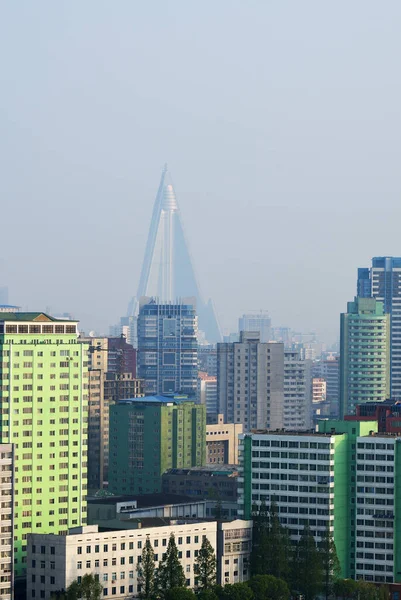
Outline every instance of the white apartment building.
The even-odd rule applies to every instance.
[[[140,592],[137,577],[137,565],[140,563],[145,542],[149,538],[155,553],[156,569],[166,550],[171,533],[175,535],[179,556],[186,578],[186,586],[193,588],[195,584],[194,564],[202,543],[204,535],[208,538],[215,552],[218,564],[224,561],[224,573],[229,573],[230,583],[243,581],[249,578],[248,567],[252,521],[236,521],[224,524],[223,540],[230,537],[239,540],[240,545],[224,545],[220,562],[217,544],[217,524],[214,520],[187,524],[177,524],[145,528],[99,532],[97,525],[73,529],[65,536],[46,534],[32,534],[28,536],[27,575],[27,594],[28,598],[49,600],[52,592],[67,588],[71,582],[91,573],[97,577],[103,586],[103,598],[117,600],[137,597]]]
[[[298,351],[285,350],[284,355],[284,398],[283,421],[283,428],[290,431],[310,429],[312,420],[312,383],[311,370],[312,364],[310,360],[301,359]]]
[[[356,529],[355,533],[356,547],[355,574],[357,579],[378,583],[389,583],[399,580],[400,563],[401,559],[399,549],[396,556],[400,533],[398,522],[400,512],[396,510],[401,504],[401,500],[398,496],[395,486],[395,479],[399,472],[401,445],[401,439],[391,434],[376,434],[357,438],[356,470],[357,474],[356,503]]]
[[[308,523],[313,533],[318,539],[328,525],[332,532],[334,523],[334,452],[337,436],[328,434],[298,434],[266,432],[255,432],[250,435],[240,435],[239,458],[238,499],[239,508],[238,513],[240,518],[250,518],[254,506],[260,506],[263,501],[269,507],[272,502],[276,503],[280,520],[290,531],[292,539],[297,540],[302,533],[304,526]]]

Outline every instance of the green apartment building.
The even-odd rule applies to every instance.
[[[390,315],[384,313],[383,303],[372,298],[364,298],[356,297],[353,302],[347,303],[347,313],[341,314],[340,351],[340,419],[349,414],[354,414],[356,405],[367,402],[378,402],[388,399],[390,392]]]
[[[71,527],[86,524],[87,450],[87,348],[77,342],[77,322],[56,319],[45,314],[20,312],[12,313],[0,312],[1,387],[0,392],[1,404],[0,427],[2,444],[14,443],[14,568],[16,577],[22,576],[25,571],[27,533],[64,533]]]
[[[206,459],[206,414],[204,405],[197,405],[193,402],[170,397],[156,396],[143,397],[122,401],[110,407],[109,458],[109,490],[116,494],[135,494],[158,493],[162,491],[162,474],[169,468],[186,468],[205,465]]]

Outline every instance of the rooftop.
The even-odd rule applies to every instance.
[[[152,396],[137,397],[121,400],[118,403],[119,405],[124,404],[172,404],[177,405],[185,402],[189,402],[194,403],[194,401],[190,400],[186,397],[178,396],[169,396],[156,395]]]
[[[201,475],[215,476],[222,475],[233,477],[238,475],[238,467],[233,465],[215,464],[217,465],[207,465],[202,467],[182,468],[171,468],[166,470],[164,474],[181,475],[186,475],[191,476],[200,474]]]
[[[46,314],[42,312],[0,312],[0,321],[35,321],[44,322],[48,321],[55,322],[63,322],[68,319],[59,319]],[[72,323],[76,323],[75,319]],[[68,321],[71,322],[71,320]]]
[[[183,495],[167,494],[159,493],[161,494],[130,495],[110,496],[97,498],[93,497],[88,497],[87,502],[90,504],[107,504],[111,505],[119,503],[137,501],[137,509],[155,507],[174,504],[184,504],[189,502],[194,503],[194,498]]]
[[[303,436],[324,437],[322,438],[331,437],[334,435],[341,435],[344,433],[337,432],[333,432],[326,433],[315,431],[314,429],[303,431],[277,430],[271,430],[266,429],[262,430],[252,430],[250,434],[243,434],[245,437],[249,435],[272,435],[293,437],[298,436]]]

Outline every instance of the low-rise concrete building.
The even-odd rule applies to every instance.
[[[189,497],[195,497],[201,499],[208,499],[236,501],[237,497],[237,483],[238,473],[237,468],[229,465],[208,465],[203,467],[196,467],[188,469],[169,469],[162,475],[162,482],[163,492],[167,494],[183,494]]]
[[[243,427],[242,423],[224,423],[224,415],[218,414],[216,423],[206,425],[206,462],[209,464],[227,464],[234,465],[238,464],[238,445],[239,435],[243,433]]]
[[[71,529],[68,535],[64,536],[49,534],[29,534],[28,539],[27,572],[27,598],[50,600],[51,594],[59,590],[66,589],[73,580],[80,579],[86,574],[93,574],[103,585],[103,598],[119,600],[137,596],[141,592],[137,576],[137,565],[141,562],[142,550],[148,537],[155,551],[155,562],[157,567],[167,547],[170,535],[174,534],[179,556],[186,578],[186,585],[192,588],[196,586],[194,567],[204,536],[208,538],[216,555],[218,582],[223,584],[245,581],[249,578],[249,559],[252,531],[252,521],[235,521],[218,525],[216,521],[164,525],[157,527],[99,532],[97,525]]]

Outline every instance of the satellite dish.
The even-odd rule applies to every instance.
[[[93,338],[96,337],[96,332],[92,330],[92,331],[89,332],[89,337]]]

